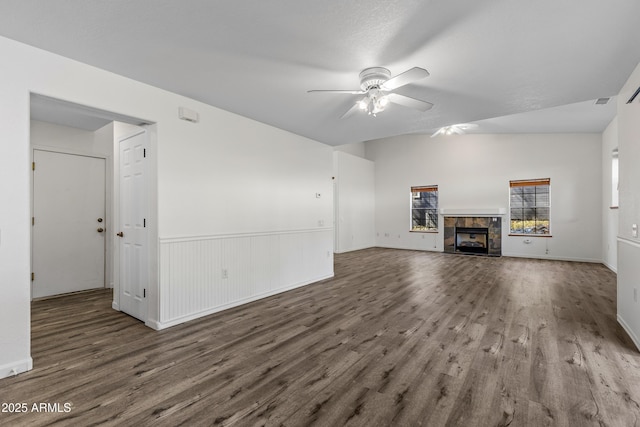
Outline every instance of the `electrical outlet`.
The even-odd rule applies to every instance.
[[[637,224],[632,224],[632,236],[633,238],[637,238],[638,236],[638,228]]]
[[[222,279],[227,279],[228,277],[228,270],[225,268],[223,268],[221,272]]]

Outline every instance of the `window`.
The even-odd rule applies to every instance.
[[[438,231],[438,186],[423,186],[421,187],[411,187],[411,231]]]
[[[550,178],[541,179],[510,181],[510,234],[536,235],[550,235],[550,199],[549,195],[550,187]]]

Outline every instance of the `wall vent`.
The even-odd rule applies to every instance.
[[[595,102],[596,105],[607,105],[610,100],[611,99],[607,97],[605,98],[598,98]]]

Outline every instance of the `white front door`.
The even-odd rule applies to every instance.
[[[117,234],[119,238],[119,282],[120,310],[141,320],[146,321],[146,292],[148,277],[148,242],[146,218],[147,212],[146,158],[147,132],[143,131],[119,140],[119,220],[120,228]]]
[[[36,298],[96,288],[105,287],[104,269],[105,265],[105,159],[93,157],[38,150],[34,150],[33,193],[33,232],[32,257],[33,273],[32,296]]]

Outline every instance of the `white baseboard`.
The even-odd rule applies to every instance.
[[[0,379],[8,377],[17,375],[21,373],[26,372],[33,369],[33,361],[31,357],[17,361],[7,364],[0,366]]]
[[[614,266],[608,263],[603,261],[602,264],[604,265],[613,272],[617,274],[617,270],[616,266]]]
[[[327,279],[334,277],[334,273],[328,275],[316,278],[300,283],[259,294],[246,298],[234,301],[230,303],[210,308],[196,313],[192,313],[188,315],[162,322],[150,319],[144,324],[156,330],[162,330],[182,323],[209,315],[231,308],[245,304],[284,292],[315,283]]]
[[[163,329],[161,322],[155,319],[147,319],[147,321],[145,321],[145,326],[146,326],[157,331]]]
[[[112,309],[117,310],[115,311],[120,311],[118,303],[117,304],[114,300],[112,303]]]
[[[600,259],[583,258],[567,257],[560,256],[540,255],[525,254],[511,253],[502,253],[502,256],[507,257],[525,258],[532,259],[552,260],[557,261],[583,262],[590,263],[600,263],[604,262]]]
[[[632,340],[638,350],[640,351],[640,341],[633,331],[620,315],[618,313],[617,318],[618,323],[622,326],[625,331],[629,336]]]
[[[403,250],[418,251],[429,252],[444,253],[443,249],[441,248],[420,248],[406,247],[387,245],[382,245],[378,244],[374,246],[374,247],[386,249],[394,249]]]
[[[357,247],[344,249],[336,251],[334,252],[339,254],[346,253],[361,250],[372,248],[377,246],[375,245],[366,245],[368,246]]]

